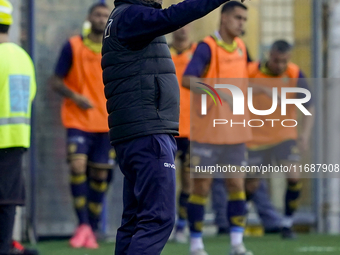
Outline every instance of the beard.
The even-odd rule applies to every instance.
[[[99,35],[104,33],[105,29],[100,28],[92,27],[91,32],[95,34],[95,35]]]

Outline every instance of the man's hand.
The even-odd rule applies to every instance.
[[[83,109],[85,110],[93,108],[93,104],[91,103],[89,99],[79,94],[74,93],[74,94],[71,98],[77,105],[78,106]]]

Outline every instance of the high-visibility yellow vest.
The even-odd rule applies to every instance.
[[[24,50],[15,44],[11,43],[1,43],[0,46],[0,149],[15,147],[21,147],[28,148],[30,145],[30,135],[31,105],[36,93],[36,86],[34,66],[30,57]]]

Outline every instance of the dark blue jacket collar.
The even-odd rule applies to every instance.
[[[114,1],[115,6],[118,6],[122,4],[131,4],[142,5],[155,8],[157,9],[161,9],[163,7],[160,4],[155,2],[156,3],[147,3],[141,0],[115,0],[115,3]]]

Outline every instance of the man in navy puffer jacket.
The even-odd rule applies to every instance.
[[[166,9],[161,9],[162,0],[115,0],[115,7],[108,21],[104,36],[102,54],[103,79],[105,86],[105,93],[107,100],[107,109],[109,114],[110,140],[115,147],[121,170],[124,175],[124,187],[123,196],[124,208],[121,226],[118,230],[117,235],[115,255],[156,255],[160,254],[172,230],[175,219],[175,168],[174,161],[176,149],[176,144],[173,136],[178,134],[179,110],[179,88],[175,73],[175,68],[164,35],[174,31],[195,20],[204,16],[229,0],[187,0]]]

